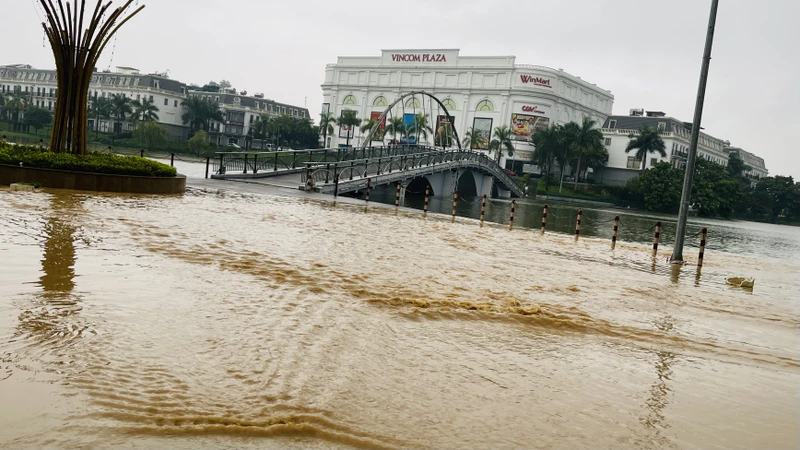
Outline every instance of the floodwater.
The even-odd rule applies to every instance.
[[[424,448],[797,448],[800,397],[799,266],[796,258],[800,235],[796,228],[733,222],[712,230],[703,270],[667,265],[662,256],[653,260],[646,239],[627,239],[622,231],[615,252],[601,230],[576,242],[571,235],[489,224],[481,229],[473,219],[430,214],[425,221],[417,210],[345,204],[310,198],[189,190],[185,196],[160,197],[92,194],[61,191],[22,193],[0,190],[0,448]],[[651,219],[625,214],[622,229],[640,228],[639,235],[648,236]],[[753,291],[725,286],[726,276],[756,277]],[[597,210],[595,222],[614,212]]]

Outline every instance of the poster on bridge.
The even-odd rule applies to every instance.
[[[403,122],[406,130],[413,130],[415,123],[415,114],[411,113],[405,113],[403,116]],[[416,144],[416,136],[412,134],[412,135],[401,138],[400,141],[401,144]]]
[[[372,138],[372,141],[383,141],[385,135],[386,117],[384,116],[381,122],[379,127],[376,131]],[[370,120],[376,121],[381,117],[382,112],[376,112],[372,111],[370,116]]]
[[[439,115],[437,117],[435,135],[434,141],[436,146],[445,147],[451,147],[455,145],[453,132],[454,128],[455,116]]]

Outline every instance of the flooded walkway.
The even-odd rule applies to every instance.
[[[420,212],[386,207],[365,209],[361,201],[314,196],[273,185],[204,190],[203,181],[193,180],[185,197],[126,196],[65,192],[19,193],[0,190],[0,419],[0,446],[7,448],[529,448],[798,448],[800,364],[798,327],[800,268],[781,254],[708,251],[701,277],[688,267],[676,272],[661,259],[651,260],[648,245],[622,241],[612,254],[605,239],[587,237],[576,243],[569,235],[488,225],[481,230],[472,220],[433,215],[422,221]],[[800,246],[797,230],[780,227],[750,230],[743,224],[739,236],[758,235]],[[723,280],[729,275],[754,276],[757,281],[753,292],[727,287]]]

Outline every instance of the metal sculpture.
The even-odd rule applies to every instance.
[[[364,143],[362,148],[367,148],[371,142],[373,136],[379,128],[388,114],[393,110],[394,106],[409,97],[413,97],[417,95],[426,96],[436,102],[443,110],[448,121],[452,123],[453,117],[441,101],[433,95],[425,91],[415,91],[402,95],[389,105],[386,109],[376,120],[374,125],[365,136]],[[461,145],[457,131],[455,127],[451,127],[458,149],[461,150]]]
[[[46,22],[41,23],[50,42],[56,63],[57,93],[52,134],[49,148],[51,152],[62,152],[82,155],[86,153],[87,143],[88,97],[89,86],[99,57],[107,44],[120,27],[143,9],[144,4],[126,15],[126,12],[134,0],[129,0],[122,6],[110,11],[112,1],[102,4],[102,0],[98,0],[88,25],[84,28],[84,16],[86,0],[76,0],[73,5],[62,0],[48,0],[39,0],[46,14]]]

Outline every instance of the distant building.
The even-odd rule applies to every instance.
[[[169,78],[168,74],[141,74],[139,70],[131,67],[118,66],[115,71],[95,72],[92,77],[89,92],[89,100],[100,98],[109,98],[114,94],[119,94],[134,100],[150,99],[158,108],[159,122],[167,127],[170,140],[179,141],[188,139],[189,128],[181,120],[184,113],[183,101],[190,95],[205,95],[219,103],[226,116],[225,124],[216,124],[216,131],[212,138],[221,145],[241,142],[246,135],[250,125],[261,113],[274,114],[286,114],[303,118],[310,118],[307,109],[267,100],[260,94],[251,97],[229,93],[213,93],[196,91],[184,83]],[[55,105],[57,89],[56,71],[36,69],[28,64],[0,65],[0,96],[19,91],[27,97],[30,105],[53,111]],[[88,128],[93,131],[97,129],[102,132],[130,132],[135,127],[130,120],[121,120],[113,118],[96,120],[89,117]]]
[[[747,169],[744,173],[744,175],[754,181],[768,176],[769,172],[766,168],[764,159],[742,149],[742,148],[730,146],[729,142],[725,141],[726,146],[724,150],[731,157],[737,157],[743,161],[747,167]]]
[[[604,142],[609,154],[609,160],[605,168],[598,169],[593,176],[595,182],[606,184],[623,184],[641,173],[642,165],[649,168],[659,162],[668,162],[676,167],[682,167],[685,163],[690,143],[692,123],[674,119],[659,111],[645,111],[641,109],[634,109],[627,115],[614,115],[607,118],[602,127]],[[649,154],[644,161],[635,159],[635,151],[625,152],[631,134],[637,134],[644,125],[661,131],[666,148],[666,157],[656,154]],[[727,142],[702,132],[698,142],[698,157],[726,166],[728,162]]]
[[[198,97],[218,103],[226,119],[225,123],[212,123],[209,131],[210,139],[219,146],[237,145],[245,148],[249,130],[260,120],[262,115],[274,116],[287,115],[302,119],[311,119],[307,109],[266,99],[261,93],[250,96],[230,90],[219,92],[200,90],[190,90],[188,95]],[[259,141],[255,148],[262,148],[265,144]]]
[[[401,95],[414,91],[424,91],[437,97],[452,117],[452,125],[462,139],[471,128],[483,136],[475,149],[487,151],[494,129],[504,125],[511,130],[515,151],[512,157],[503,157],[503,165],[520,173],[529,162],[534,150],[529,138],[539,130],[588,117],[601,124],[612,111],[614,98],[611,92],[560,69],[516,63],[515,56],[465,56],[457,49],[405,49],[385,50],[373,56],[343,56],[325,67],[325,79],[322,85],[323,101],[322,110],[340,118],[343,110],[353,110],[361,120],[376,119]],[[390,117],[401,118],[409,125],[418,112],[429,114],[430,127],[437,130],[446,119],[445,111],[425,97],[408,98],[392,107]],[[346,129],[340,126],[337,131],[327,137],[326,146],[364,145],[365,136],[356,129]],[[432,132],[426,140],[430,145],[436,140]],[[388,142],[394,136],[385,136]],[[382,145],[380,140],[373,145]]]

